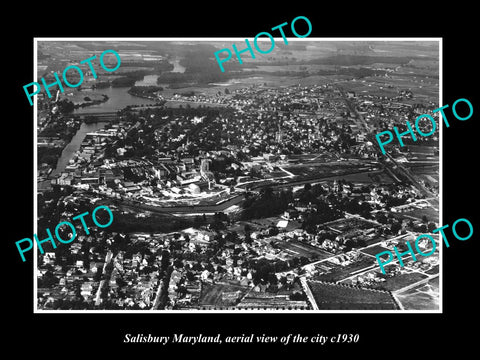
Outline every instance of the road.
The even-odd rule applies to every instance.
[[[99,284],[95,298],[95,306],[99,306],[101,303],[101,294],[103,287],[107,286],[107,291],[109,284],[108,284],[111,274],[111,270],[107,275],[106,269],[107,265],[112,261],[113,253],[109,250],[106,255],[104,264],[102,272],[104,279],[101,280]]]
[[[304,277],[301,277],[300,280],[302,287],[312,307],[312,310],[319,310],[317,303]]]
[[[337,84],[335,84],[335,86],[339,91],[346,104],[350,111],[350,113],[354,114],[356,119],[363,125],[364,129],[367,134],[370,134],[371,132],[370,128],[362,115],[358,113],[358,112],[355,105],[351,103],[343,88]]]
[[[421,280],[417,282],[406,286],[400,289],[393,291],[392,293],[396,295],[397,294],[404,292],[418,286],[422,284],[427,283],[431,280],[436,278],[439,277],[439,274],[435,274],[435,275],[429,277]]]
[[[91,113],[73,113],[73,115],[83,121],[84,121],[88,118],[89,118],[89,122],[104,122],[113,121],[119,118],[117,112],[93,112]]]
[[[404,178],[409,180],[423,195],[431,197],[437,195],[428,190],[425,186],[418,182],[415,175],[407,168],[396,161],[387,151],[385,155],[389,160],[385,160],[385,158],[381,158],[381,163],[387,168],[395,174],[400,174]],[[351,113],[353,114],[358,121],[363,126],[366,133],[367,140],[368,140],[377,147],[379,152],[381,152],[380,147],[375,137],[375,133],[370,130],[370,128],[362,115],[357,111],[356,107],[350,100],[346,95],[344,89],[339,86],[340,85],[335,85],[339,91]]]

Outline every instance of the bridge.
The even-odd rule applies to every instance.
[[[83,113],[75,114],[73,115],[81,120],[85,120],[88,119],[92,122],[103,122],[112,121],[118,119],[118,115],[116,111],[111,111],[113,112],[101,112]]]

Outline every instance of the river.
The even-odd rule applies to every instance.
[[[94,132],[105,127],[109,122],[100,122],[92,123],[88,124],[83,122],[79,129],[70,142],[63,150],[61,155],[57,162],[57,165],[55,169],[50,175],[55,175],[60,173],[64,171],[69,162],[73,157],[75,152],[80,148],[81,144],[85,137],[87,133]]]
[[[129,105],[155,104],[156,101],[133,96],[128,93],[129,87],[110,87],[96,90],[94,91],[107,95],[109,99],[106,102],[82,108],[75,109],[73,114],[85,114],[99,112],[115,112],[124,108]],[[157,85],[157,75],[147,75],[141,80],[136,82],[134,86],[148,86]],[[181,59],[176,58],[169,61],[175,67],[171,72],[183,73],[186,69],[179,63]],[[83,92],[87,93],[92,90],[85,89]]]
[[[75,109],[73,114],[84,114],[100,112],[115,112],[124,108],[129,105],[155,104],[156,101],[133,96],[128,93],[129,87],[110,87],[108,88],[98,89],[97,92],[107,95],[109,99],[106,102],[82,108]],[[70,142],[64,149],[51,176],[58,174],[64,171],[69,162],[73,157],[75,153],[80,147],[87,133],[94,132],[99,129],[104,128],[107,122],[98,122],[89,124],[82,123],[79,129]],[[136,86],[143,86],[156,85],[157,75],[146,75],[142,80],[135,83]],[[170,61],[174,67],[173,72],[178,72],[183,73],[186,69],[179,63],[181,59],[175,58]],[[86,93],[93,90],[85,89],[84,92]]]
[[[100,112],[115,112],[120,110],[129,105],[154,105],[156,101],[133,96],[128,93],[129,87],[111,87],[95,90],[108,96],[108,100],[102,103],[82,108],[75,109],[73,114],[86,114]],[[108,123],[102,122],[88,124],[82,123],[80,128],[70,142],[64,149],[61,156],[58,160],[56,169],[50,175],[55,175],[64,171],[69,162],[73,157],[75,152],[79,149],[82,142],[87,132],[93,132],[104,127]],[[157,75],[146,75],[143,79],[135,83],[136,86],[146,86],[157,85]],[[181,58],[174,58],[169,61],[174,67],[172,72],[183,73],[186,69],[180,63]],[[235,83],[235,78],[225,83],[217,84],[223,86]],[[83,91],[86,93],[93,90],[85,89]]]
[[[75,109],[73,114],[84,114],[100,112],[116,112],[130,105],[155,104],[156,101],[133,96],[128,93],[129,87],[111,87],[107,88],[99,89],[96,91],[106,95],[110,98],[106,102],[82,108]],[[106,122],[98,122],[89,124],[83,123],[71,141],[64,149],[58,161],[55,169],[50,175],[55,175],[63,172],[71,159],[73,158],[74,154],[79,148],[87,133],[92,132],[105,127]],[[135,83],[136,86],[143,86],[156,85],[157,75],[146,75],[142,80]],[[173,72],[183,73],[186,69],[180,63],[180,58],[169,60],[174,67]],[[84,89],[85,93],[93,90]]]
[[[98,92],[106,95],[110,98],[105,102],[95,105],[88,106],[83,108],[79,108],[74,110],[74,114],[84,114],[100,112],[115,112],[120,110],[124,108],[128,105],[155,104],[157,102],[152,100],[133,96],[128,93],[129,87],[111,87],[107,88],[99,89]],[[89,91],[85,89],[84,92],[86,93]]]

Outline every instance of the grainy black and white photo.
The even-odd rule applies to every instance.
[[[440,107],[441,42],[435,38],[317,38],[289,39],[288,45],[278,38],[271,53],[235,53],[232,44],[241,50],[246,48],[245,38],[87,38],[36,38],[36,83],[54,84],[58,73],[63,89],[56,84],[36,94],[36,229],[39,240],[46,239],[49,228],[55,241],[44,241],[41,250],[35,247],[35,312],[105,311],[224,312],[294,312],[389,311],[436,312],[441,310],[441,237],[432,231],[440,225],[440,116],[432,111]],[[228,48],[232,55],[221,70],[215,52]],[[376,134],[389,131],[393,139],[381,148]],[[421,114],[432,114],[437,126],[428,121],[414,122]],[[99,206],[110,209],[113,217],[108,227],[97,226],[110,222],[106,210],[91,214]],[[269,38],[260,38],[257,43],[265,50],[270,46]],[[67,244],[57,241],[58,237],[73,240]],[[434,242],[425,237],[416,240],[422,234],[431,234]],[[69,221],[75,228],[60,225]],[[96,56],[89,64],[81,61]],[[414,132],[407,132],[410,121]]]

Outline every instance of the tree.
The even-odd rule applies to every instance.
[[[237,232],[236,231],[232,231],[228,233],[227,232],[226,240],[227,240],[235,244],[236,243],[238,243],[239,237]]]
[[[203,221],[202,217],[201,217],[198,215],[196,215],[194,219],[194,226],[196,227],[200,227],[198,226],[202,225]]]
[[[53,275],[53,274],[51,271],[47,271],[43,276],[43,277],[38,280],[38,287],[47,287],[47,288],[51,287],[59,282],[59,279]]]
[[[289,297],[290,300],[295,301],[299,301],[306,300],[306,296],[300,292],[294,291]]]
[[[250,233],[251,232],[246,232],[245,235],[245,240],[244,238],[245,243],[250,244],[254,241],[252,239]]]
[[[276,276],[273,272],[269,272],[267,276],[267,279],[266,280],[271,284],[276,285],[278,282],[278,280]]]
[[[261,172],[259,170],[252,167],[249,172],[249,176],[252,178],[260,178],[261,176]]]
[[[115,279],[117,285],[121,288],[121,287],[125,287],[127,284],[127,283],[124,279],[119,276]]]
[[[395,222],[391,224],[391,228],[389,229],[393,232],[391,233],[397,234],[401,229],[401,224],[397,221],[395,221]]]
[[[183,268],[183,263],[180,259],[176,259],[174,262],[174,266],[177,268]]]
[[[355,246],[355,242],[354,244],[353,240],[350,239],[346,241],[345,244],[346,249],[344,250],[348,251],[353,250],[351,249]]]
[[[357,245],[356,246],[360,248],[366,247],[367,245],[366,241],[364,239],[360,239],[357,241]]]
[[[303,256],[301,256],[300,259],[300,264],[303,265],[307,265],[305,264],[309,263],[309,259],[307,257]]]
[[[380,212],[379,212],[377,213],[376,213],[375,217],[378,222],[382,224],[386,224],[388,220],[384,213]]]
[[[169,265],[170,265],[170,253],[168,250],[164,250],[162,251],[161,262],[161,268],[164,272],[165,271],[167,270]]]
[[[279,234],[279,231],[277,227],[271,227],[267,230],[269,231],[269,235],[271,236],[275,236]]]
[[[188,281],[193,281],[197,278],[195,276],[191,271],[187,271],[186,273],[186,277]]]
[[[73,112],[74,108],[74,103],[67,99],[64,99],[59,101],[58,100],[57,104],[59,111],[62,114]]]
[[[102,267],[96,266],[97,270],[93,278],[96,282],[100,281],[102,277],[102,273],[103,271]]]

